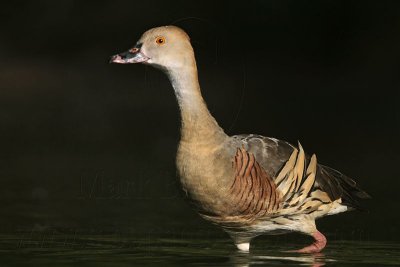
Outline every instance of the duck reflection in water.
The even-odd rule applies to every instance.
[[[230,257],[230,262],[233,266],[238,267],[248,267],[252,265],[268,264],[269,265],[273,264],[274,266],[279,265],[286,266],[292,264],[299,264],[303,266],[307,266],[316,267],[324,266],[327,262],[331,262],[335,261],[331,259],[327,259],[323,253],[305,254],[294,254],[278,256],[271,256],[256,254],[249,253],[249,254],[238,251]]]

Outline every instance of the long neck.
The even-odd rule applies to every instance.
[[[167,70],[167,73],[174,89],[177,98],[181,113],[182,124],[181,131],[181,141],[193,142],[209,142],[212,140],[217,140],[226,136],[222,129],[219,126],[215,119],[213,118],[208,109],[201,94],[196,65],[193,57],[193,60],[181,66]]]

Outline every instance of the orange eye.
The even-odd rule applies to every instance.
[[[156,38],[156,42],[158,45],[162,45],[165,44],[165,38],[161,36]]]

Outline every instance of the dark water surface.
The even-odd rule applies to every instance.
[[[329,243],[327,248],[322,253],[311,255],[286,252],[305,245],[297,241],[280,240],[275,237],[271,240],[263,238],[254,242],[250,254],[237,252],[228,238],[202,238],[202,233],[197,233],[188,237],[183,236],[167,237],[161,237],[141,235],[104,234],[88,235],[76,233],[63,234],[44,231],[1,236],[0,246],[1,266],[29,265],[36,266],[172,266],[264,266],[368,266],[400,266],[400,244],[393,242],[335,240]]]

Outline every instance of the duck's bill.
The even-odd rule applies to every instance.
[[[129,51],[112,56],[110,60],[110,63],[116,63],[123,64],[138,63],[145,62],[150,59],[150,58],[146,56],[138,49],[131,49]]]

